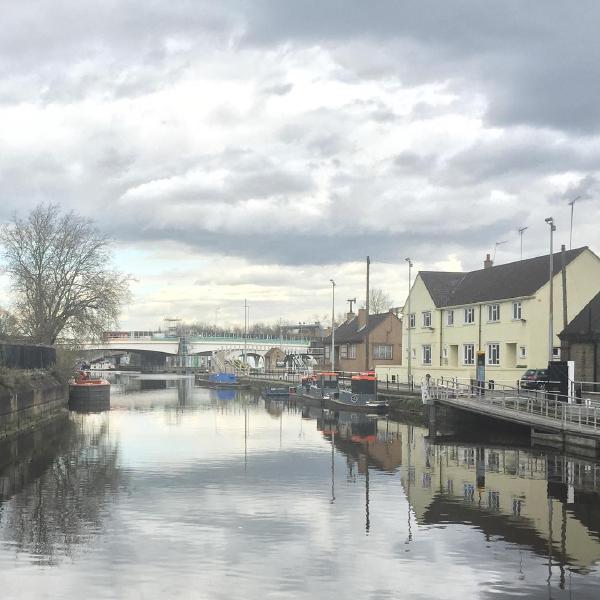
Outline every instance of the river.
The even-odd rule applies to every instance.
[[[0,588],[3,598],[118,599],[191,598],[207,599],[324,598],[598,598],[600,594],[600,467],[598,461],[531,449],[519,441],[506,445],[472,442],[467,436],[430,441],[426,427],[417,417],[395,419],[326,411],[285,402],[268,402],[251,391],[220,391],[194,387],[192,378],[115,375],[110,413],[75,414],[0,448]]]

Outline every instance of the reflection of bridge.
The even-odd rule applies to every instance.
[[[310,342],[306,340],[260,336],[231,336],[205,336],[173,337],[158,336],[136,337],[110,337],[99,343],[88,344],[84,345],[84,353],[91,359],[100,358],[106,355],[114,355],[124,353],[133,353],[163,359],[167,356],[214,356],[217,352],[229,357],[238,358],[245,353],[248,357],[252,357],[256,365],[273,349],[280,349],[284,355],[305,355],[309,353]]]

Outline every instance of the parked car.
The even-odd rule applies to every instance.
[[[528,369],[522,376],[520,382],[520,387],[523,389],[535,389],[540,390],[545,389],[548,383],[548,369]]]

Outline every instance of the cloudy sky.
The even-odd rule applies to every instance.
[[[252,320],[311,320],[330,310],[330,277],[337,279],[341,313],[345,298],[364,295],[364,256],[372,255],[372,281],[401,304],[407,289],[404,256],[411,255],[418,269],[477,269],[498,241],[497,263],[519,259],[518,227],[525,227],[524,255],[533,256],[547,251],[548,231],[543,219],[553,214],[558,224],[558,243],[569,241],[569,200],[581,195],[575,209],[574,246],[587,245],[600,252],[600,53],[600,4],[594,0],[484,3],[479,1],[323,0],[106,0],[0,1],[0,223],[48,199],[91,217],[115,240],[115,264],[135,277],[133,304],[122,315],[124,328],[151,328],[167,316],[229,323],[243,320],[243,300],[248,297]]]

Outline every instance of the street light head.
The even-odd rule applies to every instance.
[[[412,267],[413,265],[412,261],[408,256],[407,258],[406,256],[405,261],[408,262],[409,266]]]
[[[581,199],[581,195],[578,195],[577,197],[567,203],[571,206],[575,205],[574,204],[577,200]]]
[[[545,219],[545,222],[549,224],[553,224],[554,222],[554,221],[553,217],[549,217]]]
[[[334,287],[336,285],[334,280],[332,279],[330,279],[330,281]]]

